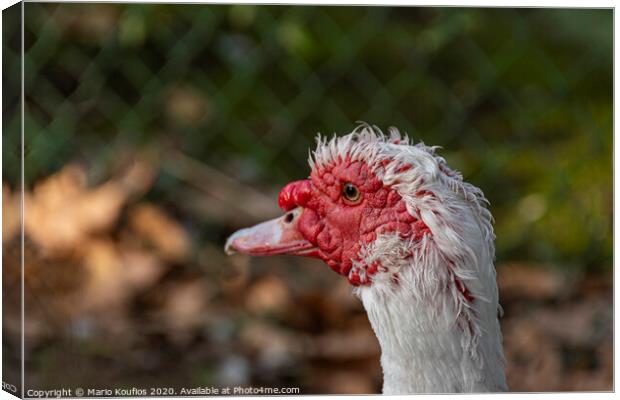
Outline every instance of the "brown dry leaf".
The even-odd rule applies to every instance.
[[[138,160],[134,162],[116,178],[94,187],[87,187],[85,170],[76,164],[68,164],[57,173],[39,182],[31,193],[26,193],[24,198],[25,208],[25,232],[42,248],[53,253],[60,253],[69,251],[80,252],[82,248],[81,243],[90,235],[110,230],[117,220],[122,208],[130,196],[143,193],[153,183],[154,173],[152,166],[146,162]]]
[[[81,299],[79,305],[75,305],[86,310],[91,310],[105,308],[112,308],[120,305],[127,298],[129,294],[126,288],[124,268],[120,255],[112,241],[105,239],[94,239],[87,242],[83,245],[85,249],[84,262],[84,266],[88,272],[88,277],[83,290],[76,294],[76,297]]]
[[[502,264],[498,269],[498,283],[502,297],[526,298],[536,300],[550,299],[567,295],[571,290],[565,277],[545,266],[530,266],[522,264],[512,263],[508,264]]]
[[[59,172],[49,177],[37,185],[32,193],[26,193],[24,198],[25,208],[25,231],[41,247],[52,252],[56,251],[79,250],[81,242],[85,240],[88,235],[105,230],[110,228],[117,218],[126,198],[126,193],[115,182],[109,182],[90,190],[85,187],[85,174],[82,168],[75,165],[68,165]]]
[[[281,313],[289,305],[291,297],[290,291],[281,278],[274,276],[268,276],[259,280],[248,288],[246,299],[246,305],[249,310],[258,313]]]
[[[107,230],[115,223],[121,208],[126,200],[127,194],[116,182],[108,182],[92,190],[85,193],[80,200],[78,212],[78,218],[85,222],[83,228],[84,232],[91,233]]]
[[[151,253],[136,249],[131,249],[121,248],[121,256],[124,273],[124,279],[131,288],[136,290],[148,287],[154,284],[162,276],[165,271],[165,267],[161,260]]]
[[[138,158],[134,158],[122,173],[118,176],[117,181],[129,196],[140,196],[150,189],[153,184],[156,177],[156,171],[154,167],[154,158],[157,156],[152,154],[145,150]]]
[[[3,183],[2,188],[2,197],[3,201],[2,206],[2,237],[3,243],[9,242],[19,231],[21,222],[20,209],[20,192],[12,193],[10,187],[6,184]]]
[[[159,208],[153,204],[143,203],[132,208],[129,217],[130,226],[149,243],[155,247],[162,257],[168,261],[175,262],[179,262],[184,260],[190,251],[190,239],[187,233],[178,223],[168,216]]]

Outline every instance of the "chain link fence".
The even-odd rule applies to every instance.
[[[144,198],[161,204],[187,228],[195,242],[219,244],[240,220],[223,221],[226,212],[191,206],[201,198],[190,194],[196,188],[213,195],[214,187],[226,184],[230,193],[243,193],[243,209],[270,202],[281,184],[308,175],[307,155],[316,134],[349,133],[360,120],[382,127],[396,126],[415,140],[442,147],[446,161],[487,194],[495,217],[499,260],[531,261],[579,271],[611,271],[612,258],[612,10],[548,9],[213,5],[65,4],[25,3],[25,184],[29,191],[71,162],[86,165],[87,180],[93,184],[107,180],[119,159],[148,152],[162,169]],[[19,181],[19,113],[20,39],[17,16],[4,12],[4,183],[15,191]]]

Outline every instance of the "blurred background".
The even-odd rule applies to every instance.
[[[362,308],[347,283],[319,261],[282,257],[258,259],[223,254],[224,240],[236,229],[278,215],[277,193],[285,183],[308,175],[307,155],[316,134],[349,133],[360,119],[385,129],[395,125],[415,140],[441,146],[448,163],[486,193],[496,220],[498,277],[505,314],[502,320],[509,386],[516,391],[612,390],[612,10],[411,8],[363,7],[68,4],[25,3],[25,186],[26,386],[30,388],[89,387],[287,386],[300,388],[301,393],[378,393],[381,386],[378,345]],[[3,11],[3,227],[4,381],[18,380],[14,364],[19,362],[19,141],[20,9]]]

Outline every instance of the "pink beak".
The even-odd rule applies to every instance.
[[[314,256],[317,250],[312,244],[303,237],[297,228],[298,220],[304,208],[297,207],[282,216],[236,232],[228,238],[225,247],[226,254],[233,254],[237,252],[252,255],[273,255],[282,254],[306,256]]]

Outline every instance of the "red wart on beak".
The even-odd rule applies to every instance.
[[[283,188],[279,196],[279,206],[287,213],[281,217],[264,222],[249,228],[242,229],[234,233],[226,242],[225,250],[229,255],[238,252],[253,255],[269,255],[284,254],[306,256],[316,256],[317,250],[314,245],[304,238],[298,228],[298,222],[303,210],[302,206],[306,205],[311,196],[311,184],[307,179],[290,183]]]
[[[298,207],[305,207],[312,196],[312,186],[310,180],[306,179],[307,180],[301,180],[289,183],[282,189],[279,195],[278,202],[281,209],[288,211]]]

